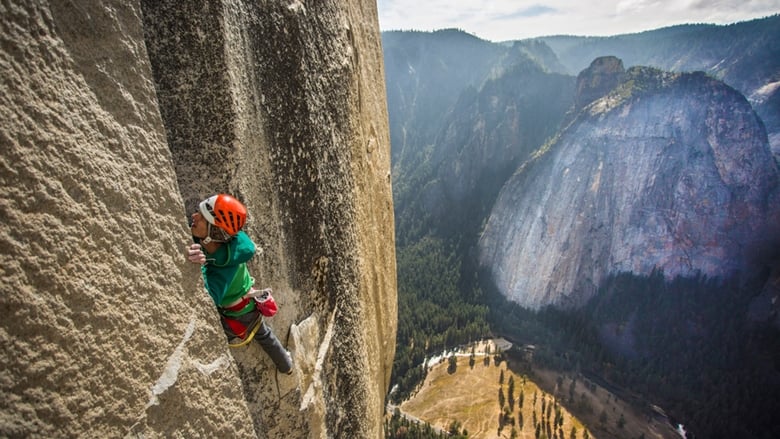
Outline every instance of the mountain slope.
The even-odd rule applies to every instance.
[[[466,140],[461,133],[456,140],[450,131],[464,129],[457,124],[464,123],[471,129],[473,120],[466,121],[462,119],[480,117],[479,111],[501,112],[503,104],[512,105],[510,95],[524,94],[542,96],[543,89],[556,95],[569,90],[568,86],[555,90],[561,80],[554,80],[548,84],[536,79],[531,83],[542,88],[535,90],[523,82],[523,75],[538,75],[544,72],[558,72],[564,70],[549,47],[541,41],[515,42],[512,47],[485,41],[459,30],[448,29],[434,32],[386,32],[382,33],[387,82],[387,95],[390,124],[395,192],[401,196],[395,198],[404,201],[407,186],[430,176],[447,152],[453,149],[452,141]],[[489,105],[473,102],[487,85],[492,95],[506,101]],[[547,111],[545,103],[540,101],[524,116],[538,117],[534,113]],[[550,96],[550,102],[556,109],[562,104],[555,98]],[[495,128],[495,123],[478,129],[483,132]],[[468,150],[474,146],[455,145],[457,149]],[[512,88],[508,88],[507,81],[513,81]],[[544,125],[556,125],[554,121]],[[505,163],[513,167],[517,163]]]
[[[587,67],[593,59],[607,55],[621,58],[627,66],[644,65],[672,71],[688,71],[703,70],[744,92],[758,83],[773,77],[777,80],[780,49],[777,42],[780,37],[780,14],[775,16],[728,25],[690,24],[658,29],[639,33],[600,37],[556,36],[537,38],[549,46],[571,74],[575,74]]]
[[[416,213],[425,215],[430,226],[427,230],[434,229],[448,237],[473,233],[488,213],[501,187],[517,166],[557,130],[571,104],[574,82],[570,77],[545,72],[532,61],[523,60],[494,79],[490,79],[478,90],[472,88],[465,91],[446,118],[433,146],[428,149],[424,163],[417,171],[415,178],[428,183],[414,191],[405,190],[402,182],[398,194],[399,221],[402,228],[410,218],[419,219]]]
[[[443,119],[462,91],[470,86],[477,87],[484,81],[493,65],[507,49],[502,46],[480,39],[461,31],[450,29],[434,32],[383,32],[382,39],[385,65],[392,151],[392,162],[395,169],[413,166],[419,157],[419,148],[432,143]]]

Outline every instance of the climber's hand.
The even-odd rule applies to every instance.
[[[201,248],[200,244],[195,243],[191,245],[188,249],[188,260],[193,263],[197,264],[201,264],[201,265],[206,263],[206,257]]]

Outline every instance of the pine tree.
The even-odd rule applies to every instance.
[[[576,380],[574,379],[573,378],[569,387],[569,401],[572,402],[574,401],[576,390]]]
[[[522,430],[524,426],[524,420],[522,411],[518,411],[517,418],[518,422],[518,426],[519,430]]]
[[[508,383],[508,394],[507,396],[510,410],[514,410],[515,399],[514,396],[514,385],[515,387],[514,376],[510,375]]]
[[[608,416],[606,411],[604,408],[601,413],[599,417],[599,421],[602,425],[606,425],[606,424],[608,420]]]

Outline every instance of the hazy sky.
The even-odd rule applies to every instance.
[[[598,1],[566,0],[377,0],[381,30],[421,30],[428,31],[447,28],[458,28],[486,40],[499,41],[557,34],[586,35],[612,35],[637,32],[678,24],[691,23],[703,23],[726,24],[758,18],[780,13],[780,0],[603,0]]]

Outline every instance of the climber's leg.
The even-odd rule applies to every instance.
[[[268,354],[280,372],[289,374],[292,373],[292,369],[293,365],[291,356],[278,339],[270,328],[263,322],[261,322],[261,326],[254,339],[259,342],[264,351]]]

